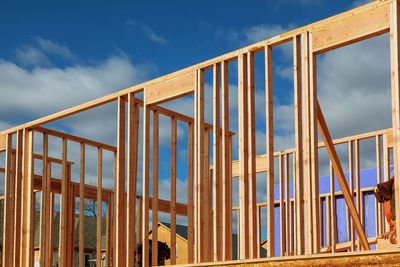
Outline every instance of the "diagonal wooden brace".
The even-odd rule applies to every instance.
[[[355,228],[362,247],[365,250],[370,250],[369,244],[367,239],[362,225],[354,203],[354,196],[350,193],[346,179],[335,148],[332,141],[329,131],[327,126],[320,106],[317,99],[317,117],[318,125],[320,132],[325,144],[329,157],[331,161],[344,197],[347,206],[351,217],[354,223]]]

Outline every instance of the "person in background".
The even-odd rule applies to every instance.
[[[396,212],[395,203],[395,192],[393,183],[394,179],[393,177],[387,181],[383,183],[377,184],[374,189],[374,194],[378,202],[384,204],[386,218],[390,227],[389,231],[382,234],[380,238],[386,239],[390,238],[390,242],[393,244],[397,243],[396,240],[396,217],[395,210]]]

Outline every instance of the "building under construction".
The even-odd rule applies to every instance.
[[[170,219],[171,264],[176,264],[176,234],[177,216],[185,217],[187,224],[187,264],[232,266],[245,263],[254,266],[268,266],[356,265],[400,263],[400,251],[397,244],[379,245],[379,237],[387,228],[383,206],[373,198],[372,209],[366,207],[366,198],[373,193],[373,186],[362,187],[360,181],[360,141],[370,139],[375,145],[376,170],[370,185],[389,180],[391,167],[395,178],[396,213],[400,214],[400,112],[400,2],[393,0],[380,0],[245,47],[158,78],[145,82],[66,110],[0,132],[0,153],[4,153],[4,180],[2,246],[2,266],[34,266],[36,249],[40,266],[53,266],[54,249],[58,251],[59,266],[84,266],[84,223],[79,224],[76,243],[75,220],[84,221],[84,200],[95,200],[97,215],[96,256],[97,266],[101,266],[103,253],[105,266],[134,266],[136,245],[143,242],[143,266],[149,266],[148,249],[152,249],[152,263],[157,262],[157,227],[152,229],[152,247],[148,248],[150,225],[158,225],[160,213],[167,213]],[[390,39],[390,62],[392,127],[333,140],[317,97],[317,55],[384,34]],[[293,80],[294,148],[275,152],[274,145],[273,48],[288,44],[292,46]],[[46,125],[113,102],[117,106],[115,146],[55,130]],[[170,200],[159,198],[159,166],[163,159],[159,152],[160,116],[170,122],[169,187]],[[262,73],[265,84],[265,113],[264,118],[265,154],[256,154],[256,125],[255,75]],[[328,193],[320,193],[319,154],[323,151],[329,156],[331,171]],[[88,148],[96,151],[97,185],[87,183],[86,156]],[[192,99],[193,118],[163,105],[181,98]],[[337,204],[340,198],[345,204],[345,228],[348,233],[347,241],[338,240]],[[336,147],[343,144],[348,146],[349,174],[345,175]],[[177,127],[185,129],[184,141],[186,164],[179,163]],[[264,203],[256,201],[257,178],[261,175],[266,182]],[[186,173],[187,185],[183,204],[176,200],[183,199],[182,190],[177,190],[177,172]],[[105,165],[112,166],[113,188],[104,187],[102,171]],[[235,119],[230,118],[232,89],[237,90],[237,113]],[[205,122],[205,99],[212,99],[212,121]],[[70,160],[68,151],[74,146],[80,151],[78,160]],[[366,233],[366,217],[373,214],[373,231]],[[59,156],[55,157],[49,139],[59,142]],[[232,256],[232,235],[237,233],[237,255]],[[38,245],[35,249],[35,224],[39,224]],[[264,231],[267,239],[263,246],[267,252],[267,257],[261,256]],[[262,58],[262,67],[255,63],[255,57]],[[238,181],[238,193],[232,189],[234,181]],[[78,168],[78,178],[73,176],[72,167]],[[56,231],[59,244],[55,248],[54,241]],[[59,215],[59,222],[54,224],[55,212]],[[238,123],[237,127],[230,126],[230,120]],[[237,77],[234,89],[231,78]],[[400,229],[400,220],[396,221],[396,228]],[[324,142],[317,142],[319,133]],[[400,231],[396,240],[400,243]],[[54,173],[58,167],[60,175]],[[340,188],[335,187],[336,179]]]

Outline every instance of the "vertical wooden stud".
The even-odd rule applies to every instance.
[[[274,213],[274,163],[273,128],[273,93],[272,70],[272,47],[266,45],[265,50],[265,79],[266,88],[265,92],[266,110],[266,143],[267,165],[267,229],[268,247],[267,251],[268,257],[275,257],[275,239],[274,232],[275,234]]]
[[[193,123],[189,123],[188,126],[188,263],[194,263],[194,200],[193,193],[194,189],[193,172],[193,163],[194,165],[193,158],[194,138],[193,127]]]
[[[134,94],[130,93],[128,96],[128,134],[127,138],[128,142],[127,150],[127,160],[128,164],[127,169],[127,233],[127,266],[134,264],[134,254],[136,250],[136,228],[131,226],[135,226],[136,206],[137,176],[138,152],[139,121],[139,110],[137,106],[136,106]]]
[[[159,116],[157,110],[153,114],[153,155],[152,178],[153,185],[152,189],[153,191],[152,194],[152,201],[153,199],[152,206],[152,265],[157,265],[158,259],[158,168],[159,160],[158,162],[159,150]],[[171,230],[172,228],[172,220],[171,222]],[[171,157],[171,162],[173,160]]]
[[[80,197],[79,216],[79,246],[78,250],[79,254],[79,267],[83,267],[84,265],[84,237],[85,239],[84,232],[84,205],[85,199],[84,195],[85,175],[85,144],[81,142],[80,151],[80,174],[79,193]]]
[[[171,239],[171,264],[174,265],[176,264],[176,253],[177,255],[176,246],[176,181],[177,159],[177,122],[176,117],[172,117],[171,120],[171,199],[170,203],[171,229],[170,235],[171,234],[170,241]]]
[[[249,244],[250,258],[257,258],[257,215],[257,208],[256,204],[257,200],[256,190],[257,192],[256,177],[256,130],[255,107],[255,78],[254,57],[254,53],[248,51],[247,56],[248,61],[247,66],[248,84],[247,88],[248,112],[248,128],[249,136],[248,134],[249,160],[249,188],[250,192],[249,197]]]
[[[11,185],[13,177],[12,176],[12,134],[6,134],[6,152],[5,173],[4,194],[3,229],[3,240],[2,265],[7,267],[11,265],[11,260],[9,256],[11,252],[11,246],[10,242],[11,234],[11,227],[12,223],[11,218]]]
[[[39,260],[40,266],[48,266],[50,263],[47,262],[47,257],[46,257],[48,241],[47,235],[48,231],[48,221],[49,207],[50,185],[50,178],[47,174],[48,170],[47,169],[48,165],[47,161],[48,155],[48,134],[44,132],[43,137],[43,147],[42,170],[42,189],[41,196],[40,219],[40,256]]]
[[[96,266],[101,266],[102,262],[101,258],[102,232],[102,164],[103,158],[102,154],[102,150],[99,146],[98,150],[97,167],[97,217],[96,215],[97,223],[97,233],[96,238],[97,236],[96,245]]]
[[[117,134],[117,166],[116,185],[115,189],[116,199],[116,219],[115,238],[116,242],[114,246],[116,255],[116,265],[119,266],[124,267],[126,263],[126,208],[125,185],[125,99],[121,95],[118,99]]]
[[[238,58],[238,110],[238,117],[239,124],[238,128],[239,134],[239,194],[240,230],[241,230],[239,243],[241,248],[240,251],[240,259],[249,259],[249,211],[248,213],[249,201],[248,176],[248,119],[247,84],[247,54],[241,54]]]
[[[222,222],[222,195],[220,194],[222,185],[221,170],[221,156],[220,152],[221,148],[220,121],[220,83],[221,69],[220,64],[214,64],[213,69],[213,167],[213,198],[214,203],[213,224],[213,230],[214,234],[213,239],[213,262],[222,260],[221,246],[222,238],[221,224]]]
[[[279,201],[280,221],[280,250],[281,256],[284,256],[285,252],[286,244],[285,239],[286,241],[285,229],[286,225],[285,224],[285,219],[284,198],[284,174],[283,172],[284,168],[283,164],[284,165],[283,155],[284,154],[280,153],[279,158]]]
[[[143,111],[143,172],[143,187],[142,192],[143,192],[142,215],[142,263],[145,267],[149,266],[149,237],[148,233],[149,223],[149,183],[150,177],[149,173],[150,165],[150,111],[148,107],[144,104]]]
[[[336,211],[336,207],[335,186],[335,175],[332,163],[330,163],[330,192],[331,190],[330,199],[330,207],[331,217],[330,215],[331,221],[330,219],[331,225],[330,224],[331,232],[330,230],[331,235],[331,239],[332,253],[336,253],[337,235],[337,226]]]
[[[224,60],[221,64],[221,79],[222,99],[221,103],[222,115],[222,150],[223,154],[222,159],[222,200],[223,204],[222,209],[223,216],[222,217],[222,260],[232,260],[232,185],[231,168],[232,164],[230,158],[230,147],[229,124],[229,82],[228,63]]]

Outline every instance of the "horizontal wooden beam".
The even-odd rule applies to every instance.
[[[161,82],[145,88],[145,93],[146,105],[151,104],[155,104],[168,101],[173,99],[177,97],[181,97],[187,95],[192,94],[194,90],[195,71],[190,72],[172,79],[165,82]]]
[[[61,138],[66,138],[67,140],[74,141],[80,143],[84,143],[91,146],[104,149],[110,151],[114,152],[116,151],[116,147],[106,144],[98,142],[88,139],[65,133],[51,129],[39,126],[34,128],[35,131],[43,133],[48,133],[49,135]]]
[[[389,31],[389,20],[390,16],[389,5],[383,5],[348,17],[338,21],[333,22],[321,27],[316,28],[312,32],[312,48],[313,52],[320,53],[340,47],[378,35]]]

